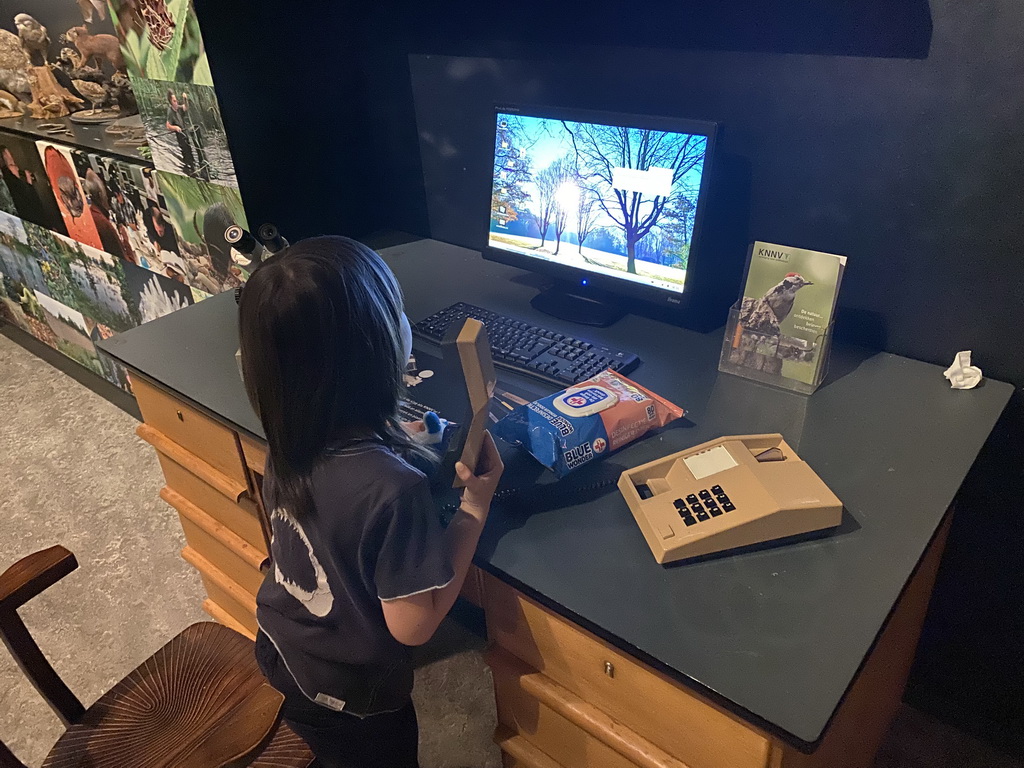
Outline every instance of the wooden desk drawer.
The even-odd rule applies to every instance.
[[[190,547],[254,597],[258,591],[263,579],[260,567],[265,558],[263,554],[175,491],[166,487],[161,492],[161,497],[178,511],[183,531]]]
[[[218,619],[217,610],[221,611],[237,624],[243,628],[244,633],[254,639],[258,630],[258,625],[256,620],[255,611],[249,611],[231,597],[230,593],[215,582],[204,575],[202,580],[207,591],[208,599],[217,608],[206,611],[213,619]],[[230,622],[225,625],[235,628]]]
[[[531,744],[522,736],[505,734],[496,737],[496,742],[502,751],[502,768],[565,768],[560,764],[556,762]]]
[[[254,472],[261,475],[265,475],[265,468],[267,456],[267,447],[246,435],[239,434],[239,437],[243,455],[246,465]]]
[[[133,379],[133,388],[145,423],[158,431],[232,479],[246,486],[247,480],[243,460],[235,432],[187,405],[142,379]]]
[[[641,763],[633,762],[605,742],[628,740],[639,750],[650,750],[650,745],[625,728],[607,728],[611,718],[599,728],[600,736],[596,737],[582,728],[574,720],[580,720],[579,713],[589,706],[540,673],[529,669],[500,650],[489,655],[488,662],[493,674],[499,724],[524,738],[544,754],[563,766],[587,766],[591,768],[657,768],[688,768],[665,755]],[[565,716],[534,695],[538,686],[544,689],[546,696]],[[587,725],[594,729],[593,718]]]
[[[763,768],[769,763],[770,741],[734,716],[544,608],[492,576],[484,574],[484,597],[489,639],[644,738],[691,768]]]
[[[232,615],[228,613],[208,597],[202,604],[202,609],[212,618],[216,621],[246,636],[255,642],[256,636],[255,631],[238,622]]]
[[[263,529],[255,503],[245,496],[239,498],[236,503],[209,484],[167,456],[158,452],[158,456],[168,487],[176,492],[255,548],[264,556],[268,555]]]
[[[187,545],[181,554],[183,558],[198,570],[209,598],[218,608],[247,630],[250,635],[254,637],[258,627],[256,620],[256,603],[255,598],[238,585],[205,558]],[[219,620],[216,612],[207,610],[212,617]]]

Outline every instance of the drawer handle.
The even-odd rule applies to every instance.
[[[604,671],[607,676],[614,679],[615,671],[614,665],[611,662],[607,661],[604,664]]]
[[[177,410],[176,413],[179,420],[183,422],[184,418],[183,413],[179,410]]]

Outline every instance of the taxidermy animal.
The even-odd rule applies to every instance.
[[[22,46],[20,38],[10,31],[0,29],[0,88],[17,95],[23,101],[32,101],[31,90],[27,72],[29,65],[29,58]]]
[[[64,116],[69,113],[64,105],[64,100],[59,96],[52,94],[48,94],[41,97],[38,101],[38,107],[33,109],[32,116],[41,119],[53,119]]]
[[[91,24],[96,16],[101,20],[105,20],[107,16],[107,9],[105,0],[77,0],[77,3],[82,13],[84,21]]]
[[[46,65],[50,41],[46,27],[29,14],[22,13],[15,16],[14,21],[24,49],[28,54],[32,65],[37,66]]]
[[[784,279],[766,292],[764,296],[758,299],[744,298],[741,305],[739,320],[744,329],[757,332],[778,334],[779,326],[791,313],[797,292],[803,287],[814,284],[797,273],[788,273]]]
[[[80,55],[75,49],[68,47],[63,47],[58,55],[56,62],[57,66],[66,71],[70,71],[80,67]],[[66,34],[64,37],[66,42]]]
[[[111,101],[111,106],[119,106],[124,113],[133,115],[139,112],[136,98],[128,77],[120,73],[115,73],[111,79],[108,88]]]
[[[50,68],[54,78],[59,85],[68,91],[71,96],[78,101],[69,101],[69,106],[77,106],[80,104],[84,104],[87,100],[74,84],[74,79],[69,73],[59,66],[51,66]],[[86,72],[92,73],[96,70],[86,70]]]
[[[66,34],[67,39],[75,45],[81,55],[80,66],[87,66],[95,59],[98,68],[102,68],[103,61],[107,61],[114,67],[115,71],[125,71],[125,62],[120,50],[119,40],[114,36],[107,34],[91,35],[85,26],[78,26],[70,29]]]
[[[101,84],[84,80],[76,79],[72,81],[75,88],[93,107],[106,101],[108,94],[107,89]]]
[[[22,113],[27,112],[27,107],[14,95],[4,90],[0,90],[0,106],[5,110]]]

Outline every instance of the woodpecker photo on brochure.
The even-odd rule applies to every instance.
[[[738,314],[731,338],[729,360],[732,364],[809,384],[814,383],[826,357],[824,347],[833,318],[838,292],[846,262],[845,256],[756,241],[752,247],[743,296],[737,307]]]

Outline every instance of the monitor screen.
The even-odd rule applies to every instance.
[[[642,118],[589,118],[586,122],[501,110],[497,110],[488,247],[596,275],[629,282],[678,295],[685,287],[691,247],[694,243],[710,134],[637,127],[647,122]]]

